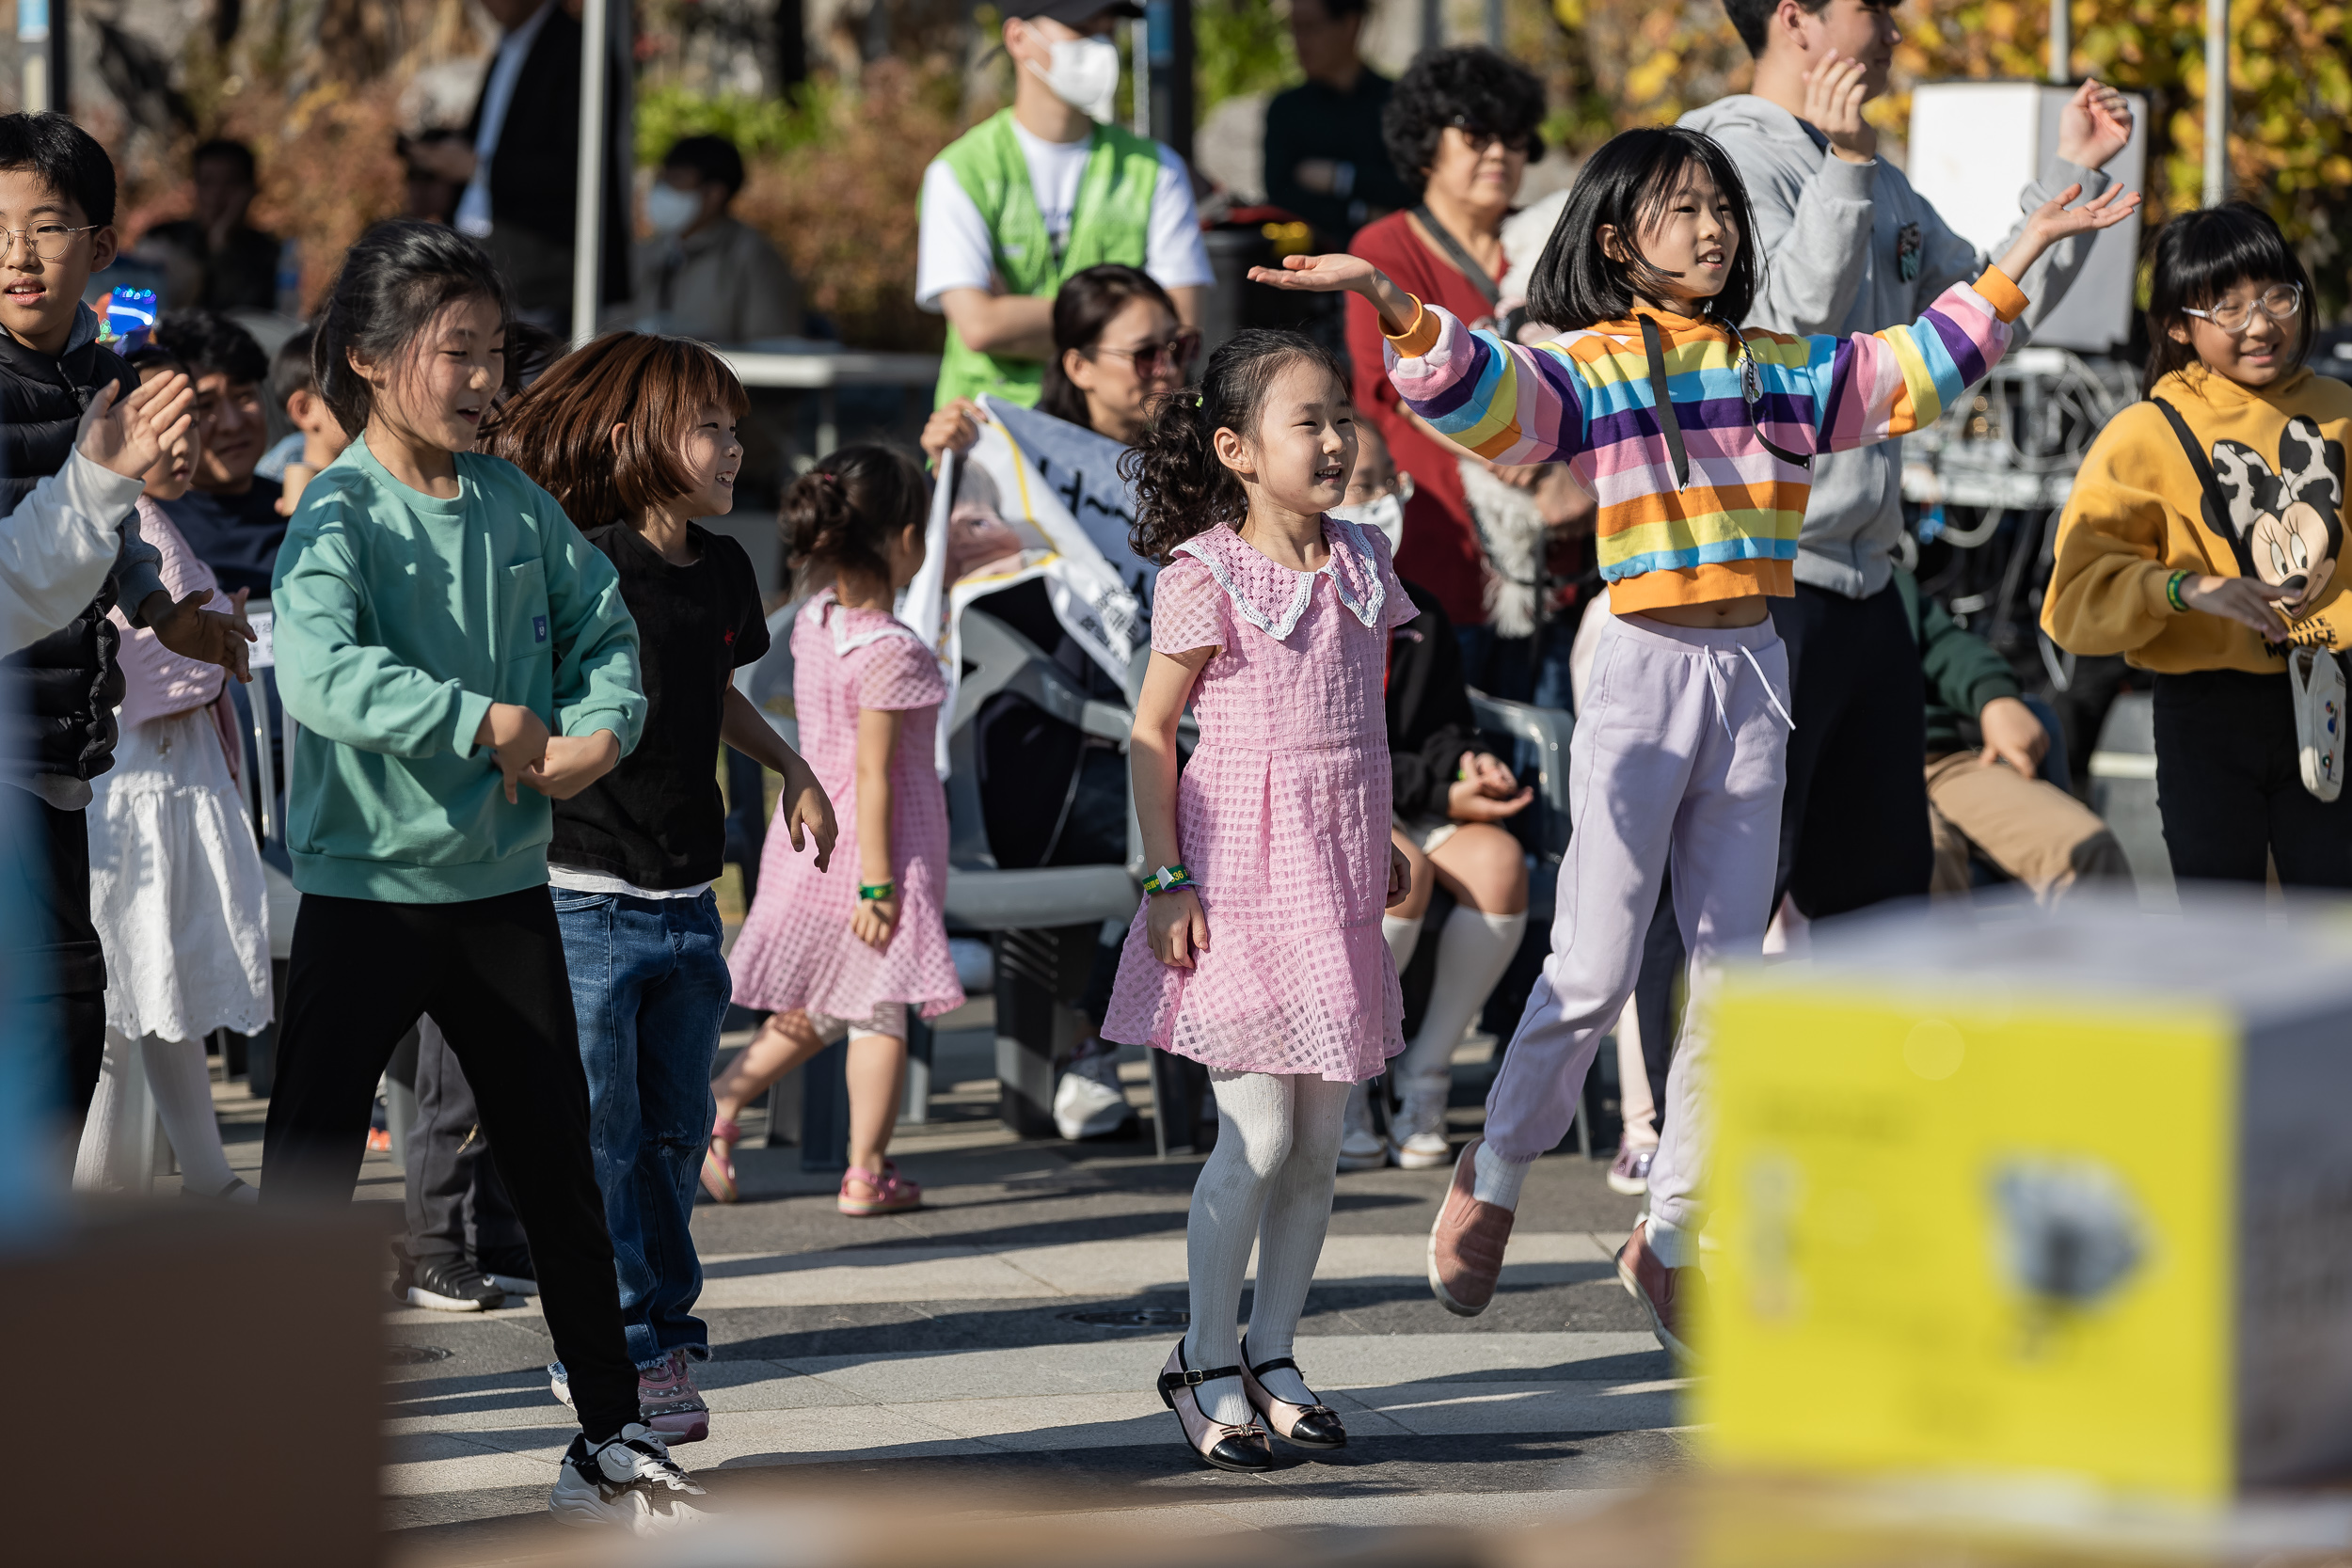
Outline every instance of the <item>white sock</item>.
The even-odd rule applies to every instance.
[[[181,1168],[184,1189],[207,1196],[221,1193],[234,1180],[220,1137],[201,1040],[172,1041],[149,1035],[142,1040],[142,1053],[149,1085],[158,1114]]]
[[[1252,1365],[1290,1356],[1329,1222],[1343,1110],[1349,1086],[1301,1074],[1293,1078],[1293,1130],[1291,1153],[1275,1178],[1261,1226],[1256,1278],[1246,1351]],[[1275,1398],[1304,1405],[1315,1401],[1298,1370],[1280,1368],[1260,1381]]]
[[[1395,967],[1401,973],[1410,962],[1415,954],[1426,916],[1402,917],[1384,915],[1382,921],[1383,936],[1391,953]]]
[[[1531,1160],[1522,1163],[1502,1157],[1490,1144],[1483,1141],[1476,1147],[1473,1169],[1473,1197],[1514,1212],[1525,1177],[1534,1162]]]
[[[1211,1071],[1219,1117],[1219,1141],[1196,1181],[1186,1227],[1191,1323],[1185,1341],[1185,1360],[1196,1370],[1239,1365],[1242,1348],[1235,1322],[1252,1244],[1262,1243],[1249,1355],[1257,1362],[1287,1356],[1327,1225],[1347,1085],[1308,1076]],[[1220,1424],[1242,1425],[1252,1418],[1240,1379],[1236,1377],[1200,1386],[1197,1391],[1202,1412]],[[1282,1398],[1304,1394],[1277,1373],[1267,1386]]]
[[[143,1087],[138,1043],[110,1027],[106,1032],[99,1084],[86,1117],[75,1161],[72,1185],[78,1191],[147,1193],[153,1151],[145,1126],[151,1102]]]
[[[1454,1051],[1518,948],[1527,922],[1526,911],[1506,915],[1488,914],[1457,904],[1440,930],[1435,974],[1421,1025],[1399,1064],[1406,1080],[1433,1080],[1449,1075]]]

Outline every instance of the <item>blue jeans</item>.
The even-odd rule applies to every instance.
[[[701,1291],[702,1272],[690,1229],[694,1191],[714,1113],[709,1084],[722,1020],[731,997],[731,977],[722,951],[723,927],[711,892],[691,899],[662,899],[557,890],[552,892],[570,982],[589,1093],[591,1148],[612,1244],[628,1353],[641,1369],[656,1366],[675,1349],[699,1361],[708,1356],[707,1327],[691,1310]]]

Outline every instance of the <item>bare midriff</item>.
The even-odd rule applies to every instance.
[[[1705,629],[1743,627],[1756,625],[1769,617],[1768,601],[1763,595],[1751,595],[1693,605],[1661,606],[1629,613],[1634,617],[1683,627]]]

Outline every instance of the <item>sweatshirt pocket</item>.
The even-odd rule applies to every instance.
[[[501,628],[506,651],[506,666],[501,675],[501,700],[529,707],[545,719],[550,716],[552,694],[553,630],[543,561],[530,560],[503,568],[500,587]]]

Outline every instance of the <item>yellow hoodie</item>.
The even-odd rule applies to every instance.
[[[2082,656],[2124,654],[2132,665],[2166,673],[2227,669],[2262,673],[2284,673],[2284,657],[2251,629],[2210,613],[2174,610],[2167,597],[2172,572],[2253,577],[2274,584],[2305,583],[2302,600],[2293,602],[2290,641],[2342,649],[2352,644],[2352,604],[2344,594],[2352,570],[2343,562],[2346,445],[2352,442],[2352,387],[2303,368],[2271,388],[2254,391],[2194,365],[2164,378],[2153,391],[2185,418],[2215,473],[2226,515],[2216,518],[2190,459],[2162,408],[2146,400],[2126,408],[2098,436],[2074,482],[2058,535],[2055,570],[2042,606],[2042,626],[2059,645]]]

